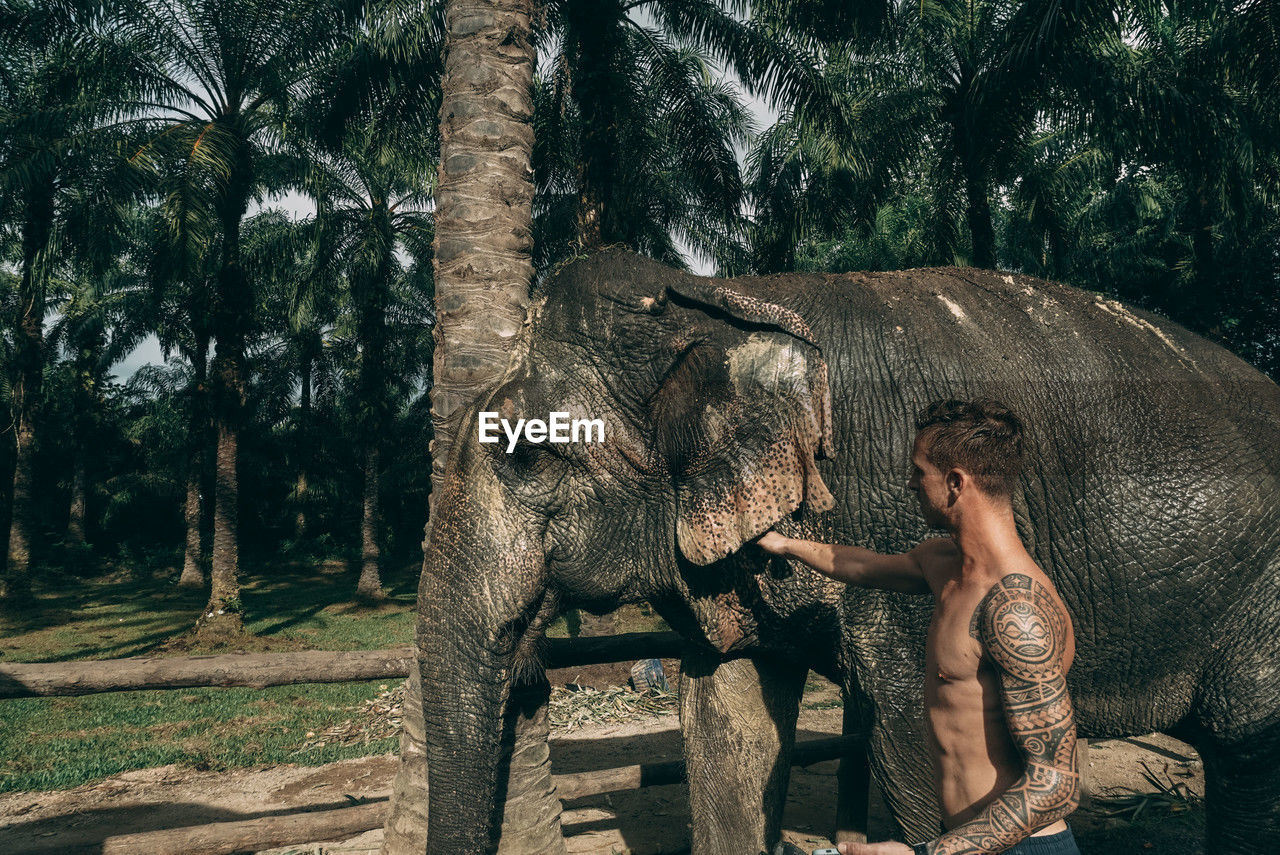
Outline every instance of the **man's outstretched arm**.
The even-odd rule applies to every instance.
[[[1044,586],[1024,574],[1014,573],[997,583],[976,610],[970,631],[980,641],[998,673],[1001,699],[1011,736],[1026,765],[1023,775],[972,819],[924,845],[929,855],[969,855],[1001,852],[1045,826],[1070,814],[1079,804],[1080,786],[1076,760],[1076,728],[1063,665],[1069,618]]]
[[[930,550],[955,549],[954,544],[949,538],[926,541],[907,553],[895,554],[883,554],[861,547],[826,543],[786,537],[775,531],[768,531],[757,540],[756,544],[770,553],[797,559],[832,578],[850,584],[919,594],[930,593],[920,561],[921,554]]]

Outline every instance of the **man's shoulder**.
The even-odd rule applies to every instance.
[[[1012,570],[1000,577],[983,597],[974,611],[970,623],[970,635],[979,641],[988,655],[997,660],[1016,659],[1031,662],[1057,660],[1063,655],[1069,632],[1067,625],[1069,619],[1050,582],[1039,573]]]

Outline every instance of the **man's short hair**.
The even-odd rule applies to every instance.
[[[1022,469],[1023,441],[1023,426],[1020,418],[997,401],[984,398],[968,401],[952,399],[934,402],[919,413],[915,424],[926,458],[943,472],[958,467],[970,473],[979,487],[988,494],[1006,498],[1012,496]]]

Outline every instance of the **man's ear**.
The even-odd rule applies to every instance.
[[[712,317],[702,336],[691,338],[672,363],[650,406],[658,447],[666,462],[676,490],[678,543],[681,553],[692,563],[705,565],[732,553],[805,503],[814,511],[831,510],[835,502],[817,470],[815,460],[828,456],[833,445],[827,366],[807,325],[793,310],[735,291],[726,282],[707,289],[702,282],[682,282],[677,293],[763,328],[748,331]]]

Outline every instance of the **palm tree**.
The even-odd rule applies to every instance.
[[[1228,283],[1218,246],[1224,241],[1238,250],[1235,234],[1251,225],[1249,217],[1280,191],[1275,159],[1276,97],[1266,84],[1273,78],[1266,61],[1234,52],[1241,35],[1240,11],[1229,5],[1207,2],[1164,4],[1145,2],[1134,4],[1128,21],[1133,45],[1130,57],[1132,115],[1126,139],[1145,163],[1176,175],[1185,188],[1186,200],[1182,213],[1191,239],[1191,271],[1186,290],[1171,301],[1193,329],[1221,336],[1225,309],[1234,295],[1223,300],[1223,290],[1236,290]]]
[[[336,44],[343,27],[351,25],[358,4],[341,0],[298,0],[285,6],[266,0],[131,0],[127,7],[127,25],[138,41],[146,45],[144,84],[148,95],[136,105],[135,115],[153,130],[150,140],[135,153],[134,161],[145,166],[176,152],[194,168],[183,174],[193,180],[185,195],[199,199],[210,212],[217,239],[217,274],[213,284],[210,330],[215,341],[212,400],[217,432],[214,528],[210,601],[198,623],[199,630],[219,634],[243,631],[239,596],[238,477],[237,465],[245,399],[246,337],[251,325],[254,302],[253,284],[246,277],[241,255],[241,226],[250,203],[287,184],[293,164],[280,153],[291,106],[327,56],[326,47]]]
[[[130,353],[146,335],[149,297],[140,267],[136,263],[136,245],[132,246],[140,220],[137,209],[126,209],[126,220],[111,216],[113,206],[94,205],[95,199],[83,198],[69,212],[68,242],[76,256],[68,265],[64,300],[60,307],[60,317],[49,332],[48,346],[55,349],[60,346],[69,352],[73,376],[72,407],[72,487],[66,539],[75,545],[85,545],[88,483],[87,453],[103,406],[102,387],[110,367]]]
[[[593,99],[603,96],[576,74],[567,48],[536,81],[534,159],[538,193],[535,199],[535,249],[537,270],[544,271],[577,249],[618,242],[679,267],[686,266],[678,241],[705,258],[717,260],[725,269],[733,267],[741,255],[740,225],[743,190],[735,150],[747,144],[752,118],[732,86],[713,80],[707,58],[693,48],[669,44],[661,33],[634,24],[618,27],[614,53],[608,57],[607,117]],[[592,39],[565,26],[578,40],[578,52]]]
[[[296,452],[296,477],[292,500],[295,505],[294,538],[296,543],[303,543],[310,534],[309,515],[312,501],[310,475],[314,459],[315,434],[313,397],[318,383],[331,383],[336,371],[331,352],[326,352],[325,341],[326,331],[332,328],[338,314],[338,302],[342,281],[336,272],[316,264],[304,248],[310,246],[313,253],[316,247],[314,222],[298,226],[298,263],[290,267],[294,273],[285,284],[286,291],[282,314],[286,321],[285,338],[288,364],[295,365],[299,387],[299,404],[295,422],[293,446]]]
[[[856,117],[847,136],[834,135],[800,109],[788,110],[760,142],[764,149],[753,155],[753,187],[761,192],[756,231],[763,246],[755,254],[774,269],[791,261],[775,247],[830,226],[819,218],[830,209],[829,200],[856,185],[850,219],[869,227],[877,209],[895,190],[932,195],[938,212],[932,229],[935,261],[965,260],[982,268],[996,266],[996,244],[992,200],[995,189],[1013,178],[1008,168],[1031,139],[1050,83],[1068,72],[1087,45],[1116,28],[1109,5],[1091,1],[1070,5],[1042,2],[1014,3],[1007,0],[900,0],[894,3],[881,37],[834,46],[824,69],[832,87],[845,92]],[[805,176],[803,181],[778,179],[780,171]],[[957,228],[950,213],[959,208],[961,227]]]
[[[735,150],[745,145],[751,122],[733,84],[714,81],[714,64],[735,75],[745,92],[804,110],[811,120],[835,133],[848,133],[848,114],[840,93],[821,72],[822,53],[814,32],[844,36],[874,28],[885,7],[882,1],[836,4],[802,0],[746,3],[711,0],[554,0],[546,5],[547,69],[539,76],[535,149],[539,195],[535,201],[538,269],[576,249],[620,242],[672,264],[684,266],[676,239],[727,271],[744,267],[741,230],[743,191]]]
[[[7,0],[0,3],[0,199],[0,222],[17,234],[18,304],[13,324],[15,373],[12,390],[15,431],[15,466],[12,484],[12,515],[5,572],[0,575],[0,599],[17,602],[29,597],[34,528],[34,466],[45,353],[44,331],[49,275],[58,261],[60,219],[67,213],[66,192],[84,183],[91,154],[103,144],[93,133],[97,121],[131,83],[124,51],[112,28],[111,10],[102,3],[74,0]]]
[[[463,408],[506,369],[510,337],[525,321],[533,272],[531,251],[533,183],[531,179],[534,47],[532,27],[533,3],[490,0],[446,0],[439,28],[446,46],[440,115],[440,169],[436,192],[434,260],[437,316],[434,380],[431,393],[434,436],[431,441],[432,483],[428,526],[443,482],[444,468]],[[395,781],[383,851],[389,855],[423,852],[429,838],[432,851],[448,851],[450,844],[440,831],[428,835],[426,826],[445,829],[453,818],[426,813],[427,790],[420,673],[414,667],[408,684],[400,769]],[[548,798],[535,822],[538,834],[560,841],[557,802]],[[544,714],[531,721],[517,716],[517,739],[547,740],[547,726]],[[531,774],[549,793],[549,770],[537,763]],[[484,117],[482,134],[473,129],[474,117]],[[517,847],[527,841],[513,834]]]
[[[205,534],[212,512],[209,492],[205,487],[213,457],[208,381],[209,348],[213,333],[210,300],[215,289],[216,255],[212,250],[214,234],[210,211],[201,202],[202,195],[191,191],[198,186],[198,177],[187,174],[188,162],[169,163],[161,170],[166,179],[162,204],[149,211],[150,221],[145,237],[150,245],[146,260],[152,299],[149,314],[167,364],[176,350],[190,367],[190,383],[178,393],[186,399],[187,441],[184,511],[185,538],[183,567],[178,583],[178,588],[204,588],[209,555]]]
[[[361,572],[356,595],[369,600],[382,599],[379,533],[379,475],[381,452],[390,420],[386,353],[388,342],[387,315],[391,305],[391,286],[400,266],[396,256],[408,238],[421,247],[433,234],[429,211],[435,163],[429,140],[405,131],[407,126],[387,122],[375,113],[361,123],[351,122],[338,145],[314,145],[309,152],[311,168],[306,185],[317,201],[315,240],[317,273],[323,276],[325,268],[338,268],[348,284],[350,304],[355,315],[359,357],[357,433],[363,465]]]

